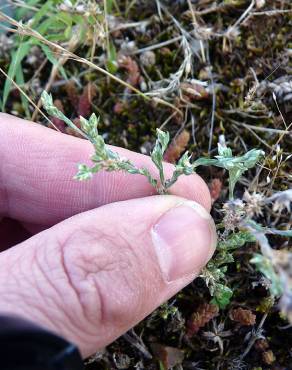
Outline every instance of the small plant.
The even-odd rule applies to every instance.
[[[266,278],[269,282],[269,289],[272,299],[280,298],[279,305],[280,308],[285,317],[292,323],[292,308],[291,310],[292,302],[292,252],[286,249],[280,250],[274,250],[270,245],[266,234],[275,234],[288,237],[292,237],[292,230],[278,230],[265,228],[253,222],[251,222],[248,226],[251,232],[259,243],[261,252],[254,255],[251,261],[256,267]]]
[[[132,174],[139,174],[145,176],[158,193],[163,194],[167,194],[170,188],[177,180],[182,175],[190,175],[195,173],[197,167],[202,165],[207,166],[212,165],[226,169],[229,173],[229,182],[230,198],[233,199],[234,188],[236,183],[244,172],[255,165],[264,154],[261,150],[252,149],[242,156],[238,157],[233,157],[231,149],[221,145],[218,146],[219,155],[214,158],[200,158],[190,163],[191,155],[187,152],[185,152],[174,167],[172,178],[166,179],[163,166],[163,156],[168,146],[170,140],[169,133],[157,129],[157,139],[153,150],[151,154],[151,158],[159,173],[159,181],[151,175],[147,168],[138,168],[131,162],[127,159],[120,157],[118,153],[114,152],[106,146],[103,138],[98,132],[97,128],[99,120],[94,113],[88,120],[80,116],[80,120],[82,127],[82,132],[76,125],[54,106],[52,97],[45,90],[42,95],[42,101],[45,108],[50,115],[65,121],[71,127],[87,138],[93,144],[95,152],[91,159],[94,164],[91,168],[83,164],[79,165],[77,175],[74,177],[79,180],[83,180],[90,179],[93,174],[101,170],[110,171],[125,171]]]
[[[122,157],[107,146],[103,138],[98,131],[99,119],[93,113],[88,120],[80,116],[81,131],[76,125],[54,106],[52,96],[44,91],[42,95],[43,105],[49,114],[62,120],[91,142],[95,153],[90,157],[93,163],[91,167],[84,164],[79,164],[75,180],[90,180],[94,174],[102,170],[107,171],[123,171],[133,174],[138,174],[146,177],[159,194],[168,194],[171,187],[181,175],[192,175],[198,166],[207,166],[211,165],[227,169],[229,176],[229,201],[223,207],[224,216],[222,224],[216,226],[225,230],[219,235],[219,240],[215,256],[202,271],[200,276],[204,279],[212,297],[211,303],[223,308],[227,306],[233,293],[231,288],[227,287],[225,276],[229,263],[234,262],[233,252],[248,242],[255,242],[263,233],[271,232],[290,237],[291,232],[287,231],[273,230],[266,229],[252,220],[252,215],[261,212],[261,199],[257,201],[257,207],[251,206],[238,199],[234,200],[234,188],[244,172],[255,166],[265,153],[260,150],[253,149],[241,156],[233,156],[231,149],[222,144],[218,144],[218,155],[213,158],[200,158],[192,162],[189,153],[185,152],[174,166],[174,170],[170,178],[166,178],[163,165],[163,156],[168,146],[170,139],[169,133],[157,129],[157,138],[151,154],[151,158],[159,173],[159,179],[155,178],[147,168],[139,168],[128,159]],[[267,263],[267,255],[259,254],[254,257],[252,261],[265,276],[272,281],[271,295],[277,297],[280,293],[279,281],[271,263]],[[254,197],[249,196],[249,201]]]
[[[211,296],[213,296],[211,303],[215,304],[221,308],[225,308],[229,303],[234,291],[227,286],[225,279],[225,273],[227,272],[228,264],[234,262],[233,254],[236,249],[243,246],[248,242],[253,242],[257,239],[248,231],[239,231],[231,233],[228,237],[221,239],[217,246],[217,253],[213,259],[209,261],[206,267],[202,271],[201,276],[205,281],[209,289]]]

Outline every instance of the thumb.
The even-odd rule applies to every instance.
[[[210,258],[215,248],[216,238],[214,223],[205,209],[197,203],[173,196],[155,196],[146,198],[114,203],[77,215],[0,254],[0,292],[1,296],[0,309],[3,313],[17,314],[34,321],[62,335],[77,345],[84,356],[88,356],[109,343],[140,321],[160,304],[168,299],[191,281]]]

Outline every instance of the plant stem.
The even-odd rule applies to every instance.
[[[252,336],[245,351],[244,352],[240,357],[240,360],[243,360],[249,352],[253,346],[255,342],[259,337],[259,335],[266,319],[268,315],[268,312],[266,312],[263,316],[259,325],[256,331]]]

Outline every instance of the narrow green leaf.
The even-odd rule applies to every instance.
[[[113,6],[113,0],[105,0],[106,2],[107,13],[110,14],[112,12]]]
[[[27,0],[25,3],[26,6],[20,6],[16,7],[14,14],[14,18],[18,21],[20,21],[24,19],[24,18],[27,14],[32,12],[33,11],[29,8],[37,5],[42,1],[38,0]]]
[[[39,43],[39,45],[49,61],[55,66],[57,67],[60,72],[60,73],[65,80],[68,80],[68,78],[64,68],[63,67],[63,66],[58,65],[58,61],[55,57],[51,49],[46,45],[42,43]]]
[[[107,60],[106,65],[108,72],[112,73],[112,74],[116,73],[118,69],[117,56],[116,50],[114,45],[112,41],[110,41],[108,46],[107,55]]]
[[[7,100],[8,97],[11,90],[12,83],[11,80],[14,80],[15,76],[17,72],[18,68],[21,68],[21,63],[24,58],[28,53],[30,49],[31,45],[30,46],[30,41],[26,41],[28,42],[21,43],[17,51],[12,53],[12,58],[7,74],[10,78],[10,79],[6,78],[3,91],[2,111],[5,111],[5,107]]]
[[[65,12],[61,12],[57,14],[57,19],[63,22],[66,26],[71,27],[72,27],[72,19],[71,14]]]
[[[40,31],[36,28],[39,24],[39,23],[43,18],[49,16],[47,15],[51,15],[50,13],[51,7],[52,9],[53,2],[49,0],[47,0],[35,14],[32,19],[31,28],[35,29],[39,32]]]
[[[20,64],[19,67],[17,69],[15,79],[16,82],[19,86],[24,85],[24,80],[23,71]],[[30,114],[28,101],[26,97],[21,93],[20,95],[23,107],[25,112],[26,118],[30,118]]]

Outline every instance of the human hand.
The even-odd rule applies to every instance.
[[[143,176],[120,173],[99,173],[89,182],[80,182],[73,180],[77,163],[88,159],[92,149],[91,144],[84,140],[68,136],[5,114],[0,114],[0,215],[16,220],[35,235],[0,253],[0,313],[16,314],[41,325],[75,343],[85,357],[105,346],[133,326],[161,304],[193,280],[212,255],[216,244],[215,226],[208,212],[210,208],[210,196],[207,186],[199,176],[181,177],[171,190],[173,195],[153,196],[153,189]],[[119,153],[130,159],[137,165],[155,171],[149,158],[117,147]],[[172,173],[172,166],[166,163],[166,172]],[[6,247],[2,241],[10,235],[3,235],[1,244],[2,250]]]

